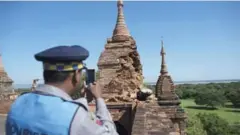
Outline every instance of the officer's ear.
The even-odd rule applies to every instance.
[[[81,75],[81,71],[80,70],[76,70],[74,74],[75,74],[75,76],[76,82],[80,82]]]
[[[72,72],[74,73],[73,74],[71,79],[72,81],[73,86],[76,86],[78,82],[77,76],[78,76],[77,70],[76,70]]]

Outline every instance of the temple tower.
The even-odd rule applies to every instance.
[[[7,73],[5,72],[4,67],[2,61],[2,56],[0,53],[0,93],[7,91],[11,91],[12,90],[12,86],[13,80],[10,78],[9,77]]]
[[[160,53],[162,57],[160,76],[159,77],[156,86],[156,96],[160,105],[179,105],[180,103],[180,101],[178,97],[175,92],[174,88],[174,84],[172,79],[170,75],[168,73],[167,67],[165,59],[165,55],[166,55],[163,44],[163,41],[161,41],[162,46],[161,49],[161,53]]]
[[[133,123],[133,126],[132,135],[182,135],[186,135],[185,131],[186,125],[186,115],[183,109],[182,109],[180,105],[179,107],[180,101],[174,90],[174,85],[171,77],[168,73],[165,58],[166,53],[165,52],[163,44],[163,40],[162,42],[161,53],[162,58],[161,69],[161,75],[160,75],[156,85],[156,96],[158,100],[154,100],[151,102],[140,105],[138,105],[136,111],[135,115],[135,119]]]
[[[123,10],[123,1],[119,0],[117,3],[117,9],[118,9],[116,25],[115,26],[112,37],[107,39],[107,42],[104,50],[101,54],[99,58],[98,65],[100,77],[99,80],[102,87],[104,97],[106,101],[113,102],[123,101],[124,102],[129,102],[133,99],[136,94],[135,93],[139,90],[143,80],[142,73],[142,66],[140,60],[139,53],[138,53],[135,40],[132,38],[125,22]]]

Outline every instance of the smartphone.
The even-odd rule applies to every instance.
[[[88,84],[95,82],[95,70],[93,69],[87,69],[86,76],[86,85],[90,85]]]

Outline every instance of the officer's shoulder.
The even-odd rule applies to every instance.
[[[70,61],[82,61],[86,59],[89,55],[89,51],[87,50],[83,47],[78,45],[74,45],[70,46],[62,45],[63,46],[58,46],[50,48],[38,53],[34,56],[36,60],[41,61],[57,61],[61,62]]]
[[[86,111],[88,111],[88,109],[86,105],[85,104],[78,101],[73,101],[75,100],[71,101],[70,102],[79,106],[80,107],[81,107]]]

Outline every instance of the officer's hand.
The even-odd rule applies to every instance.
[[[92,84],[91,82],[90,86],[90,90],[95,99],[100,98],[101,98],[102,95],[100,86],[98,82]]]
[[[80,97],[86,97],[86,96],[87,92],[86,94],[87,90],[87,87],[85,82],[84,81],[82,89],[80,91]]]

